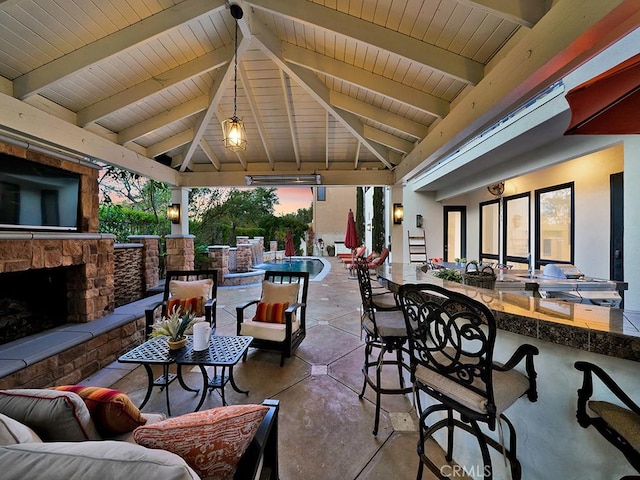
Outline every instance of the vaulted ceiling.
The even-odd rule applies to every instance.
[[[638,24],[637,0],[233,0],[245,14],[238,22],[237,85],[234,81],[234,21],[227,0],[0,0],[0,131],[82,157],[105,161],[175,185],[194,186],[245,185],[245,174],[320,174],[327,185],[395,184],[410,179],[469,138],[558,79]],[[234,86],[237,90],[237,113],[245,122],[249,147],[242,153],[224,149],[220,123],[234,112]]]

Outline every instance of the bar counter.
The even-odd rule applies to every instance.
[[[380,280],[388,283],[390,289],[397,289],[400,285],[412,283],[429,283],[462,293],[487,305],[493,312],[499,329],[595,353],[636,361],[640,361],[640,312],[600,306],[533,297],[524,292],[486,289],[443,280],[433,275],[433,271],[423,272],[418,264],[391,263],[380,267],[376,272]]]

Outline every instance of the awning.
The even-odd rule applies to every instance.
[[[613,68],[590,80],[570,90],[566,95],[572,114],[571,122],[564,135],[585,134],[640,134],[640,53]]]

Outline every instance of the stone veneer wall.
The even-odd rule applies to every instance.
[[[0,389],[19,388],[44,388],[57,385],[77,384],[96,372],[117,360],[119,356],[135,347],[143,342],[145,321],[143,317],[135,321],[114,329],[84,343],[66,350],[0,379]]]
[[[143,266],[143,244],[116,244],[114,248],[114,285],[115,307],[126,304],[144,297],[146,291]]]
[[[146,292],[150,288],[157,286],[160,278],[159,263],[160,246],[159,245],[159,236],[155,235],[133,235],[128,237],[130,241],[141,244],[143,246],[142,257],[142,263],[144,282],[144,291]]]

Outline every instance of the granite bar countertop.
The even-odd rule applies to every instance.
[[[533,297],[528,291],[505,291],[485,289],[442,280],[434,276],[432,271],[423,272],[418,264],[405,264],[393,263],[380,267],[376,272],[380,280],[388,282],[392,290],[403,284],[414,283],[430,283],[465,294],[487,305],[493,312],[499,329],[588,351],[636,361],[640,361],[640,312],[600,306]]]

